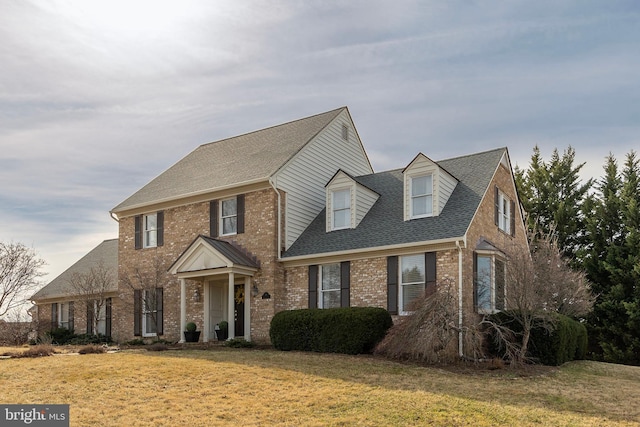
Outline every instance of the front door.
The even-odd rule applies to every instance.
[[[245,303],[244,285],[234,285],[234,318],[235,336],[244,336],[244,315]]]

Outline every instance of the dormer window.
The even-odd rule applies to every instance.
[[[425,217],[433,215],[433,177],[430,173],[429,175],[411,177],[410,185],[411,187],[411,219]]]
[[[332,230],[350,228],[351,224],[351,193],[350,189],[345,189],[332,192]]]

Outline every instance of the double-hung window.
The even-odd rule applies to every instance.
[[[142,334],[144,336],[157,336],[158,312],[156,293],[156,289],[144,289],[142,292],[142,302],[143,310],[142,323],[143,327]]]
[[[320,276],[319,303],[319,308],[332,308],[341,306],[341,263],[334,263],[320,266]]]
[[[503,310],[504,309],[506,266],[505,261],[494,254],[476,254],[475,291],[476,308],[479,313],[488,314]]]
[[[220,235],[231,235],[237,233],[237,222],[238,216],[237,201],[236,197],[228,199],[222,200],[220,204]]]
[[[58,310],[58,326],[62,328],[68,329],[70,330],[70,303],[59,303]]]
[[[157,212],[152,214],[148,214],[143,216],[143,244],[145,248],[156,247],[157,245],[158,226],[157,217]]]
[[[500,192],[498,198],[498,225],[501,230],[508,234],[511,234],[511,204],[510,199]]]
[[[400,256],[400,285],[399,300],[400,314],[405,314],[409,312],[412,303],[424,295],[426,279],[425,268],[425,254],[414,254],[416,255]]]
[[[332,230],[351,228],[351,192],[349,189],[332,191]]]
[[[411,218],[419,218],[433,215],[433,176],[431,174],[419,176],[411,177],[410,185],[411,199],[410,203],[411,209]]]

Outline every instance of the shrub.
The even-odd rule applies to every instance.
[[[168,348],[167,344],[160,342],[156,342],[146,347],[146,350],[149,351],[165,351],[169,349],[169,346]]]
[[[68,339],[67,344],[76,345],[99,344],[104,344],[112,342],[111,337],[105,336],[100,334],[96,335],[92,334],[80,334],[78,335],[74,335]]]
[[[103,347],[99,345],[89,345],[82,348],[77,352],[80,354],[98,354],[105,353],[106,349]]]
[[[125,344],[131,346],[142,346],[146,344],[144,340],[139,338],[138,339],[134,339],[126,342]]]
[[[52,343],[60,345],[67,344],[74,336],[73,331],[62,327],[58,327],[46,333],[51,339]]]
[[[187,322],[185,329],[189,332],[195,332],[197,329],[197,325],[193,322],[189,322],[188,324]]]
[[[52,345],[40,344],[42,345],[38,345],[32,346],[27,350],[23,352],[15,352],[5,354],[15,358],[31,358],[49,356],[53,355],[56,351]]]
[[[587,331],[585,326],[579,322],[566,316],[554,312],[550,317],[550,325],[546,326],[540,323],[532,328],[529,344],[529,357],[543,364],[557,366],[569,361],[584,359],[587,351]],[[513,318],[508,311],[499,313],[490,316],[491,320],[501,325],[507,325],[512,332],[517,335],[522,334],[522,328]],[[490,352],[504,357],[501,350],[491,338],[490,343]],[[492,338],[491,331],[489,337]]]
[[[277,313],[271,321],[270,334],[271,342],[276,349],[287,351],[292,350],[354,354],[371,352],[375,346],[383,337],[392,324],[392,320],[390,314],[382,308],[368,307],[352,307],[348,308],[318,309],[306,309],[285,311]]]

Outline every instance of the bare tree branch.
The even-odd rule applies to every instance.
[[[44,260],[38,258],[34,250],[30,249],[20,243],[6,243],[0,242],[0,317],[5,315],[11,310],[23,304],[39,284],[37,279],[45,275],[40,269],[45,265]]]

